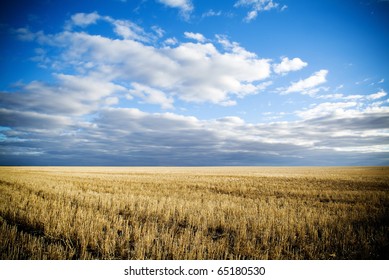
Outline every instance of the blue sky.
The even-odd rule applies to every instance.
[[[389,47],[389,0],[324,0],[320,1],[286,0],[236,0],[214,1],[190,0],[80,0],[56,1],[52,0],[28,1],[18,0],[0,4],[0,164],[5,165],[389,165],[389,159]]]

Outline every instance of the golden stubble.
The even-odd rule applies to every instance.
[[[0,249],[1,259],[377,259],[388,258],[389,238],[388,210],[389,202],[389,167],[297,167],[293,168],[257,167],[131,167],[127,168],[97,167],[0,167]]]

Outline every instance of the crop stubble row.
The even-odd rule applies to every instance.
[[[0,249],[1,259],[387,259],[389,248],[389,179],[389,167],[278,168],[258,167],[206,167],[198,168],[148,167],[117,168],[99,167],[0,167]]]

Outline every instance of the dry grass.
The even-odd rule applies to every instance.
[[[0,259],[388,259],[389,245],[389,167],[356,168],[301,168],[227,167],[177,168],[106,168],[62,167],[0,167]]]

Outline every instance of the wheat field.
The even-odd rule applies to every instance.
[[[0,167],[0,259],[153,259],[157,260],[178,259],[237,259],[389,259],[389,167]]]

